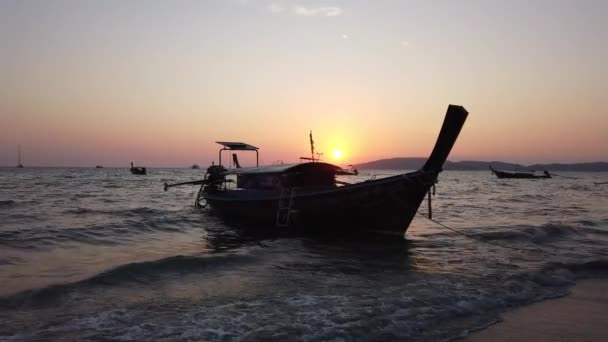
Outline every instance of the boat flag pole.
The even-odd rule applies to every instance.
[[[315,161],[314,152],[314,143],[312,134],[312,130],[310,130],[309,136],[310,140],[311,154],[311,159],[313,163]]]

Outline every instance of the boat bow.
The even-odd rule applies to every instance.
[[[456,105],[449,105],[444,120],[441,130],[433,150],[422,169],[424,171],[438,173],[442,171],[443,166],[455,143],[466,120],[468,113],[464,107]]]

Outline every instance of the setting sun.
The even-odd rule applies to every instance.
[[[342,151],[338,149],[337,149],[333,151],[332,154],[333,159],[338,160],[340,160],[342,157]]]

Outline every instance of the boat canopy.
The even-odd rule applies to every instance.
[[[237,175],[237,188],[246,189],[255,189],[278,190],[286,188],[301,187],[305,188],[318,187],[336,187],[335,175],[343,174],[344,170],[337,166],[331,164],[320,162],[312,162],[308,163],[275,165],[259,167],[230,169],[222,174],[225,175]]]
[[[336,174],[340,174],[345,171],[340,167],[332,164],[321,162],[308,162],[310,163],[287,164],[272,165],[268,166],[245,168],[227,170],[224,174],[248,175],[267,174],[294,173],[295,172],[327,172]]]
[[[259,148],[252,145],[241,142],[223,142],[217,141],[217,143],[223,146],[219,151],[219,165],[222,165],[222,151],[254,151],[256,154],[256,167],[260,166],[259,165]],[[235,156],[235,163],[238,162]],[[236,166],[239,167],[241,166]]]
[[[241,150],[254,151],[259,149],[259,148],[252,145],[240,142],[219,142],[219,141],[215,143],[217,143],[221,145],[223,145],[225,150]]]

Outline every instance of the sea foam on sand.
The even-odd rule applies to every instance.
[[[608,279],[597,279],[595,280],[582,280],[578,282],[569,295],[560,298],[545,301],[514,310],[505,314],[503,320],[499,323],[465,338],[465,342],[490,341],[497,342],[510,341],[608,341]]]

